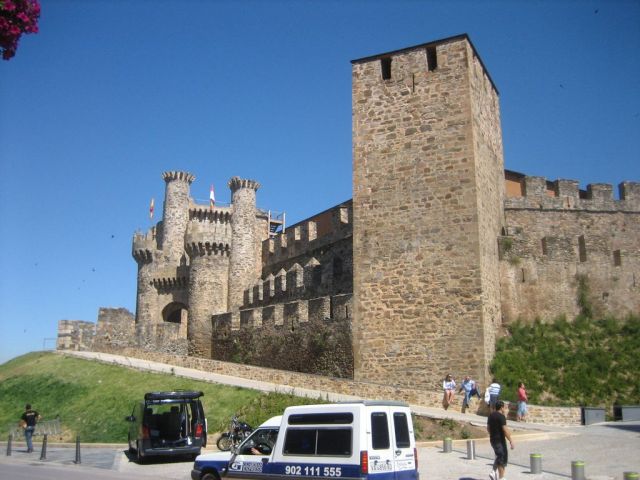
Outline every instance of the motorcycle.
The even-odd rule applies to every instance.
[[[230,428],[228,432],[222,433],[216,443],[219,450],[224,451],[229,451],[238,447],[242,441],[250,435],[253,429],[249,424],[241,421],[234,415],[231,420]]]

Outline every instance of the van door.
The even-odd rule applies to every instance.
[[[393,425],[393,436],[394,478],[397,480],[403,480],[414,479],[418,476],[416,474],[415,451],[415,442],[413,432],[412,420],[408,409],[404,409],[400,410],[391,408],[391,413]]]
[[[392,475],[394,460],[394,453],[392,433],[392,422],[390,407],[381,406],[373,408],[370,412],[369,416],[371,437],[369,442],[368,465],[368,471],[370,475],[385,474]]]

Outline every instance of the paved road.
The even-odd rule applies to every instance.
[[[571,477],[571,460],[584,460],[586,478],[590,480],[622,480],[624,471],[640,471],[640,421],[632,422],[613,422],[585,427],[533,432],[519,430],[515,437],[515,450],[510,451],[510,465],[507,470],[507,479],[512,480],[565,480]],[[124,445],[82,449],[82,465],[74,465],[75,451],[74,446],[48,448],[46,461],[39,461],[39,447],[34,454],[27,454],[23,446],[17,446],[10,457],[4,456],[6,445],[2,446],[0,461],[0,480],[17,479],[63,478],[73,480],[80,477],[70,476],[75,472],[86,472],[84,478],[110,479],[159,478],[171,480],[188,480],[193,461],[185,459],[156,460],[143,465],[130,461],[126,454]],[[487,440],[477,440],[476,444],[476,457],[473,461],[466,458],[466,441],[454,442],[453,453],[443,453],[441,442],[421,444],[418,449],[419,469],[422,480],[432,479],[471,480],[487,480],[494,455]],[[530,474],[530,453],[542,453],[543,474],[535,475]],[[49,472],[42,476],[36,476],[41,472]]]

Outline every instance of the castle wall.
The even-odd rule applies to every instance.
[[[303,300],[292,301],[261,307],[252,308],[213,316],[213,349],[212,358],[222,360],[294,371],[312,373],[334,377],[353,378],[353,362],[350,311],[352,296],[347,294]]]
[[[467,335],[460,335],[457,345],[459,352],[466,352],[466,355],[482,359],[474,368],[473,361],[466,363],[467,370],[473,378],[489,380],[489,365],[494,356],[496,332],[501,324],[500,283],[500,271],[498,259],[498,249],[495,240],[501,231],[503,219],[503,200],[505,196],[505,184],[503,150],[501,131],[499,97],[479,58],[472,49],[471,45],[467,45],[467,57],[469,64],[471,107],[473,126],[473,136],[475,164],[475,180],[477,201],[479,261],[482,296],[482,330],[476,333],[472,330],[467,331]],[[459,186],[457,191],[463,191]]]
[[[96,325],[94,323],[80,320],[60,320],[58,324],[58,330],[56,350],[90,351],[93,347],[93,340]]]
[[[622,317],[628,314],[640,312],[640,204],[633,194],[639,184],[628,182],[621,185],[621,200],[613,200],[611,186],[601,184],[588,186],[586,198],[581,198],[575,181],[565,180],[557,181],[554,196],[550,196],[544,187],[546,180],[541,177],[526,177],[523,182],[527,186],[525,195],[508,199],[505,203],[506,229],[499,242],[501,253],[502,310],[505,322],[512,322],[518,319],[529,321],[535,318],[550,320],[560,315],[572,318],[581,311],[577,302],[580,277],[585,278],[589,289],[589,301],[597,314],[610,313]]]
[[[103,346],[118,346],[127,347],[136,345],[135,324],[135,317],[131,312],[124,308],[107,308],[103,307],[99,309],[97,322],[95,325],[95,334],[93,342],[93,348],[99,348]]]
[[[354,244],[354,318],[353,322],[355,378],[362,381],[391,382],[397,385],[435,385],[450,371],[458,376],[475,371],[481,383],[488,368],[486,355],[492,342],[484,325],[496,311],[495,292],[483,295],[483,284],[492,288],[497,276],[490,265],[492,252],[481,250],[480,242],[494,233],[497,219],[484,226],[478,222],[501,209],[495,202],[500,194],[498,184],[487,194],[478,191],[491,183],[502,159],[497,121],[497,98],[485,79],[474,79],[472,50],[466,36],[424,47],[408,49],[353,62]],[[471,98],[473,88],[483,90],[488,99]]]

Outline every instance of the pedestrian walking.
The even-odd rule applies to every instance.
[[[504,413],[504,402],[498,400],[495,405],[495,410],[489,415],[487,423],[487,428],[490,438],[490,442],[495,454],[495,458],[492,471],[490,475],[490,480],[505,480],[505,469],[508,463],[508,451],[506,442],[508,439],[511,449],[514,449],[514,443],[511,437],[510,430],[506,427],[507,422]]]
[[[517,421],[524,421],[527,413],[527,405],[528,399],[526,389],[524,383],[520,382],[518,386],[517,397],[518,397],[517,410]]]
[[[26,404],[25,411],[22,415],[20,421],[20,426],[24,429],[24,433],[27,446],[27,453],[33,452],[32,436],[35,430],[35,426],[41,417],[38,412],[32,409],[30,404]]]
[[[501,385],[497,382],[498,381],[494,378],[488,388],[489,396],[489,402],[490,411],[492,412],[496,410],[495,406],[497,401],[498,401],[501,389]]]

